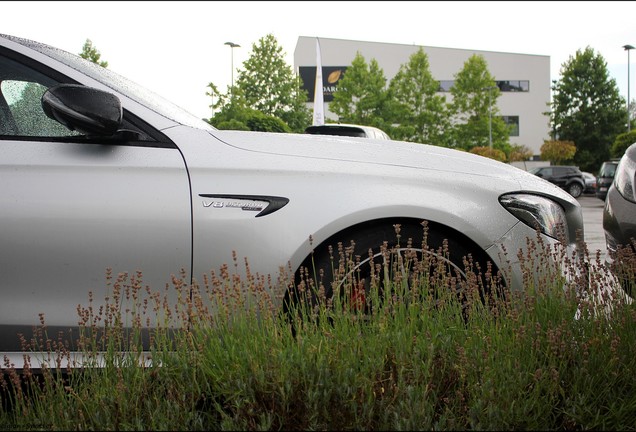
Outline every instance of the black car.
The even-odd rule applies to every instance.
[[[582,194],[586,187],[584,176],[577,166],[546,166],[544,167],[537,167],[529,170],[529,172],[550,182],[560,187],[570,193],[574,198],[578,198]]]
[[[600,200],[605,200],[608,192],[608,190],[613,181],[617,166],[620,159],[615,159],[603,162],[597,176],[597,186],[596,195]]]

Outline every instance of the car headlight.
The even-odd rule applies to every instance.
[[[568,232],[567,221],[564,209],[556,202],[542,196],[518,193],[520,194],[510,194],[500,197],[500,202],[510,213],[529,226],[534,229],[539,229],[542,233],[558,240],[564,240],[568,242]]]
[[[614,185],[618,192],[627,200],[636,203],[635,189],[634,185],[636,172],[636,160],[632,159],[626,154],[622,158],[617,167],[614,179]]]

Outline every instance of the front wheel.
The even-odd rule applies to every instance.
[[[314,252],[313,260],[301,268],[297,279],[300,290],[304,295],[307,303],[314,307],[322,302],[332,308],[337,302],[349,309],[371,314],[375,306],[384,303],[386,299],[402,298],[406,300],[415,293],[419,293],[418,300],[424,295],[429,296],[434,292],[438,295],[443,290],[455,293],[465,302],[476,294],[482,299],[487,292],[496,272],[487,262],[486,255],[475,247],[471,248],[467,239],[454,235],[442,227],[424,222],[420,225],[410,222],[399,224],[391,224],[382,222],[337,237],[335,249],[332,245],[321,245]]]

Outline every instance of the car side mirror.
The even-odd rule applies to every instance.
[[[123,110],[119,98],[111,93],[85,86],[72,84],[61,84],[50,88],[43,95],[41,101],[43,109],[46,115],[62,124],[71,130],[74,130],[91,135],[112,136],[121,128],[123,120]]]

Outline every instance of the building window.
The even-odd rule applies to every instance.
[[[496,84],[502,92],[529,92],[529,80],[510,80],[508,81],[496,81]]]
[[[519,137],[519,116],[501,116],[504,122],[509,128],[509,136]]]
[[[502,81],[504,80],[495,82],[497,86],[501,92],[529,92],[529,80],[510,80]],[[439,88],[438,92],[450,92],[450,90],[454,84],[454,80],[439,80]]]

